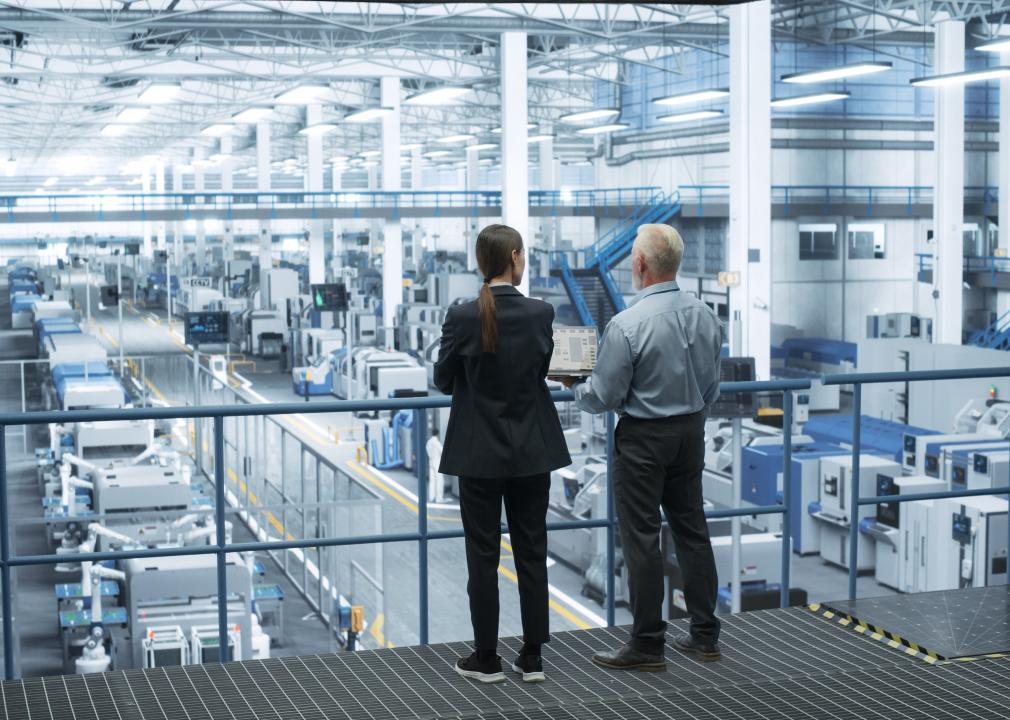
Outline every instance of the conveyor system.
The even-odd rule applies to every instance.
[[[48,338],[54,335],[69,334],[84,334],[79,325],[71,318],[61,317],[38,319],[34,326],[34,333],[37,357],[42,358],[47,357],[48,347]]]
[[[78,334],[57,334],[47,337],[45,351],[49,361],[50,369],[54,368],[59,365],[99,362],[103,364],[107,362],[108,354],[106,350],[94,336],[84,333]]]
[[[872,417],[863,414],[860,419],[860,446],[862,451],[877,455],[889,457],[898,462],[902,462],[903,450],[906,436],[921,436],[937,434],[935,431]],[[804,433],[817,440],[851,448],[853,439],[853,420],[851,415],[824,415],[813,417],[803,425]]]
[[[117,408],[129,405],[130,399],[119,380],[104,362],[96,361],[86,362],[65,362],[52,367],[52,381],[59,407],[64,410],[94,408]]]

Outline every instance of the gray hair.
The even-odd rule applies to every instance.
[[[635,247],[643,257],[648,268],[657,275],[662,276],[670,275],[675,277],[679,269],[683,258],[684,246],[683,240],[678,231],[669,225],[659,224],[643,224],[638,228]]]

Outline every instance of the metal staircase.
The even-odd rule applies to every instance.
[[[968,344],[979,347],[1006,351],[1010,350],[1010,312],[1006,312],[987,327],[972,334],[968,340]]]
[[[648,203],[638,208],[628,217],[599,238],[595,244],[577,253],[582,259],[581,267],[572,268],[566,254],[562,252],[552,254],[551,275],[560,279],[583,324],[596,326],[601,332],[612,317],[626,307],[623,296],[616,284],[611,273],[612,269],[630,254],[639,225],[652,223],[661,224],[668,222],[681,211],[679,193],[668,194],[658,191],[650,199]]]

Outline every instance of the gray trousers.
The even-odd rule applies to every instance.
[[[629,571],[630,606],[634,618],[631,643],[638,651],[660,654],[665,643],[666,623],[661,615],[665,587],[660,542],[662,507],[672,532],[677,559],[682,572],[686,606],[691,619],[691,634],[699,641],[712,644],[719,638],[720,622],[715,615],[718,583],[714,558],[703,508],[702,473],[704,466],[704,414],[697,414],[658,420],[641,420],[625,416],[619,422],[615,432],[614,491],[624,559]]]

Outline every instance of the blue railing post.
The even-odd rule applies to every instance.
[[[849,542],[849,580],[848,595],[850,600],[855,600],[857,596],[859,520],[860,447],[861,441],[861,396],[862,384],[857,382],[853,386],[853,407],[852,464],[850,479],[850,502],[849,513],[850,517]]]
[[[613,412],[606,412],[606,435],[607,491],[607,569],[606,592],[607,597],[606,616],[608,627],[612,627],[616,624],[615,611],[615,566],[616,560],[615,527],[616,523],[613,462],[614,456],[614,437],[615,425]]]
[[[428,531],[427,486],[423,477],[419,476],[417,497],[418,501],[418,577],[419,641],[420,645],[427,645],[429,632],[428,593]],[[424,409],[419,409],[417,417],[418,437],[421,438],[423,432],[422,428],[426,425],[426,413]],[[422,462],[421,457],[425,452],[422,445],[418,444],[418,468],[427,464],[427,457]]]
[[[791,557],[791,518],[792,509],[791,487],[792,435],[793,399],[791,391],[787,390],[783,393],[783,498],[781,558],[781,581],[780,607],[785,608],[789,606]]]
[[[226,551],[227,547],[225,521],[225,461],[224,438],[224,418],[220,415],[214,415],[213,420],[214,447],[215,501],[215,511],[217,559],[219,662],[227,662],[230,658],[228,643],[228,603]]]
[[[8,561],[10,556],[9,539],[9,517],[6,454],[6,425],[0,425],[0,592],[2,592],[2,605],[3,653],[5,680],[14,680],[13,626],[12,607],[12,586]]]

